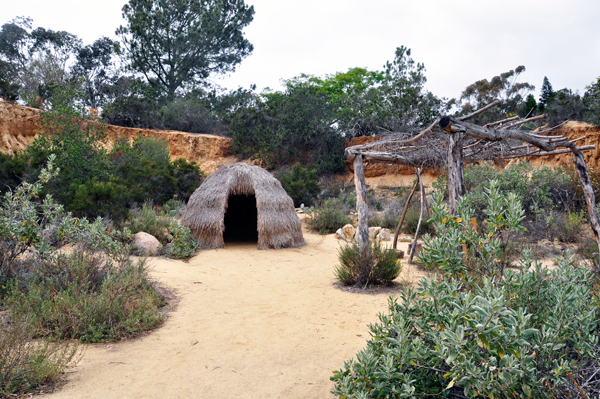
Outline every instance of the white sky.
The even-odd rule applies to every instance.
[[[487,79],[521,65],[528,69],[519,78],[536,86],[537,98],[544,76],[548,77],[555,90],[567,87],[580,93],[600,75],[600,0],[350,0],[246,0],[246,4],[254,4],[256,13],[254,20],[246,30],[246,36],[254,46],[254,52],[239,65],[236,72],[225,78],[216,79],[217,83],[231,89],[255,83],[260,91],[263,87],[279,88],[280,80],[304,73],[318,75],[331,74],[354,67],[381,69],[385,61],[393,59],[395,48],[402,45],[411,48],[413,60],[425,63],[428,89],[438,96],[457,97],[468,84],[483,78]],[[121,10],[126,0],[30,0],[24,1],[0,0],[0,25],[17,16],[31,16],[35,25],[56,30],[65,30],[78,36],[88,45],[101,36],[115,37],[114,30],[122,23]]]

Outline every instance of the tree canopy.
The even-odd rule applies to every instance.
[[[212,73],[219,73],[233,71],[236,65],[253,51],[253,46],[244,36],[242,30],[253,20],[254,8],[245,4],[243,0],[130,0],[121,10],[127,25],[118,27],[117,32],[122,38],[132,69],[143,74],[159,96],[165,96],[169,100],[173,100],[178,90],[194,87],[200,83]]]
[[[522,107],[526,105],[526,97],[536,87],[526,82],[519,82],[517,81],[520,74],[525,71],[525,66],[519,66],[514,69],[494,77],[490,80],[485,79],[479,80],[468,86],[465,89],[461,94],[460,101],[460,115],[466,115],[496,100],[500,100],[500,105],[491,111],[479,117],[475,118],[476,123],[483,124],[499,120],[505,117],[514,116],[520,113]]]

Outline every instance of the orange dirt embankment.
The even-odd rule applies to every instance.
[[[154,136],[164,138],[168,143],[172,159],[183,158],[197,163],[204,172],[213,173],[219,166],[236,162],[237,158],[231,152],[232,140],[229,138],[206,134],[194,134],[175,131],[129,128],[107,125],[107,147],[110,148],[115,139],[124,137],[131,141],[139,136]],[[32,108],[0,101],[0,152],[7,153],[23,149],[33,141],[39,129],[39,110]],[[600,128],[581,122],[570,121],[561,127],[556,133],[574,139],[585,136],[586,138],[577,142],[577,146],[590,145],[597,145],[595,150],[584,151],[587,164],[592,169],[600,170]],[[382,184],[394,183],[399,176],[410,183],[414,174],[414,169],[408,166],[395,164],[370,163],[365,165],[365,175],[370,181]],[[571,154],[567,154],[530,158],[534,165],[555,167],[559,166],[568,167],[573,166]],[[358,145],[377,140],[380,137],[357,137],[348,141],[347,146]],[[425,182],[432,180],[439,174],[439,170],[425,170],[424,176]],[[353,170],[351,163],[347,163],[347,169],[351,174]]]
[[[595,145],[597,149],[583,151],[588,168],[596,170],[600,170],[600,128],[584,122],[569,121],[554,133],[551,135],[562,135],[571,140],[586,136],[585,139],[580,140],[575,143],[578,147],[589,145]],[[573,159],[570,153],[557,155],[538,157],[531,157],[531,161],[534,166],[562,167],[573,168]]]
[[[582,137],[586,137],[576,142],[577,147],[589,145],[596,145],[596,149],[583,151],[587,165],[591,169],[600,170],[600,128],[584,122],[569,121],[550,135],[562,135],[571,140],[577,139]],[[397,164],[371,163],[365,162],[365,177],[372,179],[392,175],[406,176],[411,178],[415,176],[414,168],[409,166]],[[534,166],[560,167],[573,168],[572,154],[568,153],[558,155],[537,157],[530,157],[529,159]],[[381,136],[358,137],[350,139],[346,145],[347,146],[361,145],[378,140]],[[426,169],[424,173],[424,178],[427,185],[427,180],[434,180],[439,174],[441,170],[433,169]],[[347,162],[346,167],[348,171],[353,172],[353,163]],[[520,160],[518,158],[506,163],[505,167]]]
[[[107,124],[107,148],[110,148],[116,139],[125,138],[132,141],[139,136],[148,137],[160,137],[167,141],[172,159],[182,158],[196,162],[203,171],[210,173],[216,170],[219,166],[236,162],[237,158],[231,153],[232,139],[208,134],[194,134],[175,131],[166,131],[150,129],[126,128]],[[32,143],[40,128],[40,118],[38,109],[18,105],[0,101],[0,152],[9,153],[23,149]]]

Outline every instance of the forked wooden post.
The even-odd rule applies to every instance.
[[[597,212],[595,198],[588,169],[583,154],[578,150],[572,148],[573,158],[576,170],[578,173],[580,182],[586,202],[590,221],[590,225],[594,234],[598,247],[598,252],[600,255],[600,225]],[[600,275],[600,264],[595,264],[594,268],[597,274]]]
[[[459,198],[465,194],[463,155],[463,133],[448,134],[448,148],[447,163],[448,175],[449,203],[449,210],[452,215],[457,215],[457,209],[456,205]]]
[[[418,222],[413,241],[410,250],[408,260],[408,264],[412,264],[413,257],[415,253],[418,240],[419,232],[421,225],[423,217],[425,196],[425,192],[421,176],[422,168],[418,168],[417,173],[418,183],[420,187],[420,213]]]
[[[397,248],[397,244],[399,233],[405,219],[406,214],[411,200],[415,192],[418,185],[418,180],[415,180],[415,182],[411,191],[406,201],[400,220],[395,231],[394,237],[393,240],[393,249],[396,250]]]
[[[362,154],[358,153],[354,159],[354,179],[357,199],[356,202],[358,216],[357,237],[359,248],[361,263],[357,285],[365,286],[369,283],[372,272],[370,262],[368,224],[368,217],[367,194],[364,172]]]

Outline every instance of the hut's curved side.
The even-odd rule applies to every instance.
[[[306,245],[301,230],[301,223],[295,211],[292,200],[282,187],[279,181],[266,171],[259,167],[243,163],[238,163],[222,167],[217,171],[209,176],[190,198],[186,211],[182,219],[182,225],[189,227],[192,233],[197,240],[200,248],[205,249],[224,248],[223,233],[225,229],[224,218],[228,205],[227,201],[230,195],[254,195],[256,199],[258,240],[257,249],[277,249],[289,247],[300,247]]]

